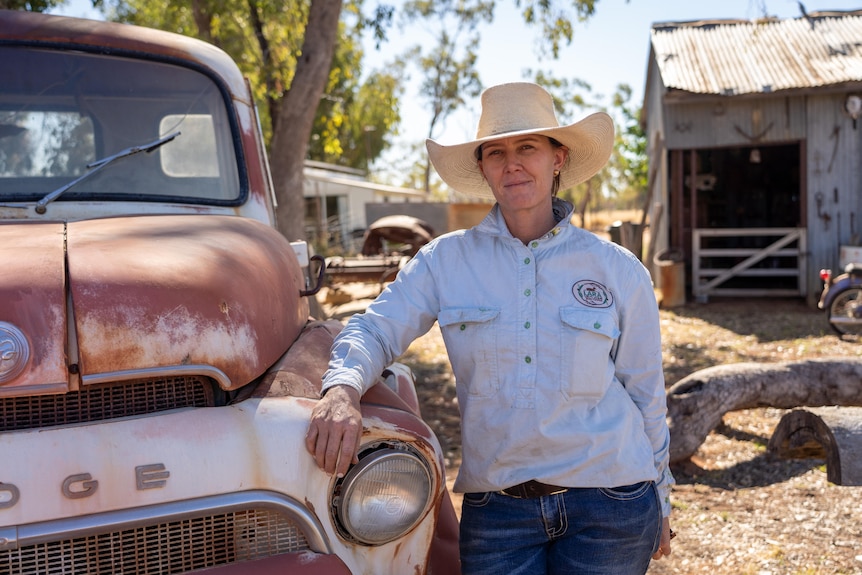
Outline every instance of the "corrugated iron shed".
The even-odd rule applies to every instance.
[[[724,96],[771,93],[786,90],[796,90],[862,82],[862,10],[846,12],[814,12],[796,19],[724,20],[653,24],[651,32],[651,47],[665,87],[669,90],[680,90],[688,93]]]

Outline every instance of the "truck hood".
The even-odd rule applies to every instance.
[[[0,393],[12,386],[32,392],[63,391],[68,385],[66,350],[66,308],[64,254],[64,225],[60,223],[30,223],[0,224],[0,290]]]
[[[0,321],[16,326],[29,342],[30,356],[21,373],[9,381],[0,380],[0,392],[41,385],[45,392],[60,391],[69,385],[69,371],[79,373],[84,384],[165,367],[201,365],[212,369],[224,389],[235,389],[257,378],[287,350],[308,319],[308,304],[298,293],[306,287],[297,259],[286,239],[273,229],[252,220],[230,216],[171,215],[126,217],[53,224],[8,224],[0,227],[0,257],[9,275],[0,280]],[[5,238],[18,238],[18,250],[6,245]]]

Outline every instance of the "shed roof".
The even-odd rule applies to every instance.
[[[387,185],[370,181],[365,177],[360,175],[362,171],[305,160],[303,176],[305,180],[332,184],[350,189],[364,189],[388,196],[395,196],[425,198],[425,191]]]
[[[666,88],[698,94],[730,96],[734,95],[770,93],[785,90],[804,89],[862,82],[862,10],[842,12],[813,12],[795,19],[727,20],[655,23],[651,30],[651,50]]]

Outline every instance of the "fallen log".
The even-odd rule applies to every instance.
[[[670,388],[667,395],[668,419],[671,434],[670,449],[670,463],[681,462],[691,457],[713,429],[719,425],[725,412],[764,407],[788,409],[834,405],[845,406],[862,406],[862,359],[841,358],[837,359],[816,359],[765,364],[743,363],[714,366],[688,375]]]
[[[782,458],[799,459],[813,458],[826,460],[828,481],[836,485],[853,486],[862,486],[862,407],[824,407],[807,410],[795,410],[784,415],[776,427],[768,444],[768,451]]]

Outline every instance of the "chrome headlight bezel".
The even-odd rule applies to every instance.
[[[333,517],[341,536],[353,542],[371,546],[382,545],[404,536],[424,519],[432,505],[437,488],[428,461],[407,444],[387,442],[362,450],[360,459],[336,485],[332,502]]]

